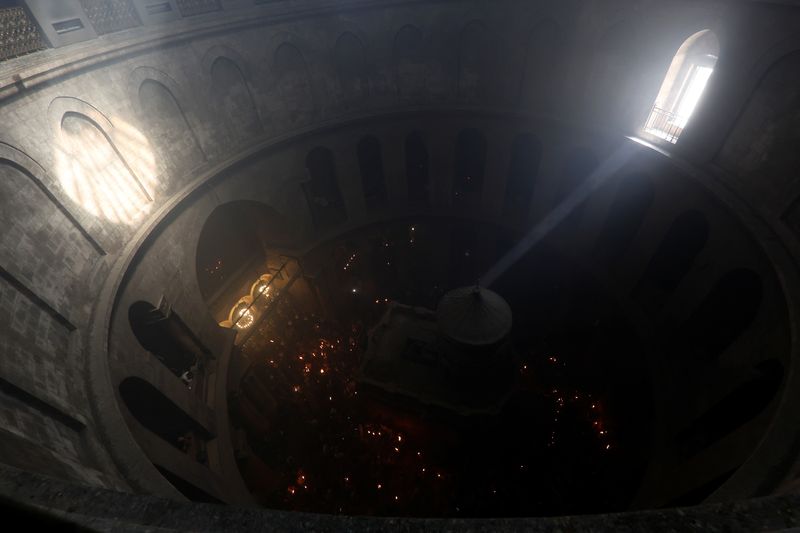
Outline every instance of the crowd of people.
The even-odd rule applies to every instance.
[[[333,317],[291,290],[284,292],[240,349],[252,366],[232,402],[233,421],[246,431],[249,447],[272,479],[257,493],[263,505],[300,511],[379,515],[445,516],[485,516],[585,512],[617,506],[616,495],[601,490],[621,464],[602,409],[602,397],[572,387],[562,360],[529,351],[520,356],[520,378],[506,407],[498,416],[466,419],[453,414],[431,412],[409,400],[387,397],[358,383],[359,368],[370,328],[382,314],[393,293],[371,273],[377,261],[368,261],[369,251],[357,247],[342,254],[344,265],[334,265],[343,279],[331,283],[336,312]]]

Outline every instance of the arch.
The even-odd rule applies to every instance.
[[[357,150],[364,196],[368,208],[379,206],[385,203],[387,198],[381,143],[376,137],[370,135],[364,137],[359,141]]]
[[[206,161],[206,157],[181,105],[172,90],[161,81],[148,77],[142,80],[137,90],[140,114],[149,138],[156,149],[164,166],[176,176],[183,176],[187,171],[196,167]],[[167,187],[176,185],[179,183],[168,183]]]
[[[486,139],[482,132],[477,129],[470,128],[461,131],[457,138],[454,168],[454,176],[452,192],[454,203],[472,200],[476,200],[482,192],[486,160]]]
[[[222,57],[231,61],[236,65],[245,81],[249,86],[253,86],[253,70],[248,60],[237,51],[229,46],[221,45],[214,45],[209,48],[203,56],[202,60],[203,70],[210,73],[214,62],[218,59]]]
[[[769,183],[769,189],[781,194],[790,191],[796,195],[794,174],[785,170],[800,167],[800,154],[796,148],[800,143],[800,136],[797,125],[800,120],[800,96],[796,90],[800,80],[800,49],[781,57],[773,63],[760,80],[726,140],[717,158],[723,168],[735,175],[742,176],[742,183]],[[798,232],[797,209],[796,203],[791,208],[788,222]],[[758,143],[753,142],[754,132],[758,132]]]
[[[420,132],[415,131],[409,134],[405,140],[405,160],[409,202],[414,204],[427,206],[430,201],[429,156],[426,144]]]
[[[159,437],[170,445],[182,451],[181,438],[190,433],[205,441],[211,440],[214,436],[182,409],[168,398],[152,384],[139,377],[132,376],[122,380],[118,387],[120,396],[129,412],[139,424]]]
[[[328,149],[323,147],[318,147],[309,152],[306,158],[306,167],[310,180],[302,185],[303,187],[312,217],[315,228],[322,230],[341,224],[347,220],[347,214],[341,194],[336,174],[334,154]]]
[[[542,152],[542,144],[537,136],[528,133],[517,135],[513,140],[511,150],[511,157],[506,185],[504,208],[506,215],[517,221],[523,220],[527,215],[533,195],[534,188],[536,184]]]
[[[271,71],[278,95],[282,101],[281,109],[287,113],[290,121],[300,120],[302,114],[313,112],[315,107],[312,85],[305,60],[299,49],[294,45],[288,42],[281,42],[274,51]]]
[[[417,99],[424,95],[426,82],[426,75],[425,50],[422,31],[413,25],[405,25],[395,35],[393,46],[393,63],[394,65],[398,100],[404,101]]]
[[[364,46],[361,40],[354,33],[347,31],[338,38],[334,49],[335,63],[338,79],[343,100],[346,106],[357,104],[369,96],[369,87]]]
[[[52,100],[48,108],[48,118],[54,130],[54,168],[61,190],[90,216],[121,223],[131,224],[141,217],[150,207],[156,185],[156,159],[150,144],[145,136],[134,127],[119,118],[114,121],[90,104],[77,98],[61,96]],[[146,201],[140,203],[141,195],[145,196]],[[68,131],[64,129],[65,117]]]
[[[519,101],[524,105],[541,107],[547,104],[554,94],[558,94],[558,84],[554,79],[562,31],[558,23],[551,19],[540,22],[534,26],[525,45],[525,61],[520,82]]]
[[[648,174],[633,174],[625,177],[619,182],[615,196],[609,208],[608,214],[598,237],[595,251],[597,255],[607,260],[613,261],[621,257],[628,248],[638,232],[646,215],[653,203],[655,193],[652,180]]]
[[[219,300],[237,290],[247,280],[251,280],[263,273],[269,247],[282,247],[291,245],[295,238],[290,225],[282,215],[268,205],[250,200],[241,200],[222,204],[216,207],[206,219],[200,232],[195,255],[196,273],[200,294],[219,322],[231,302]]]
[[[165,314],[148,302],[137,301],[128,308],[128,317],[131,330],[142,348],[149,352],[176,376],[180,376],[198,362],[198,355],[192,341],[188,337],[186,327],[174,313]]]
[[[459,37],[458,70],[458,96],[460,100],[470,102],[483,102],[487,96],[487,78],[489,63],[489,46],[486,26],[481,21],[472,21],[465,26]]]
[[[69,96],[60,96],[53,99],[48,107],[48,115],[51,122],[56,125],[60,126],[63,116],[70,112],[84,115],[97,124],[100,129],[109,135],[113,135],[114,129],[114,125],[107,115],[102,112],[91,104],[81,99]],[[57,136],[61,134],[59,131]]]
[[[705,216],[701,212],[692,210],[680,214],[673,222],[650,261],[644,275],[637,285],[633,295],[640,303],[654,309],[661,306],[689,272],[696,258],[704,248],[708,240],[709,234],[709,224]]]
[[[478,244],[478,226],[473,221],[456,225],[450,232],[450,256],[448,280],[456,287],[474,283],[479,273],[477,252]]]
[[[39,295],[47,301],[43,303],[48,311],[67,321],[64,325],[71,329],[75,328],[62,313],[69,309],[70,299],[80,276],[85,273],[86,267],[76,267],[84,262],[91,263],[97,256],[106,253],[91,239],[86,239],[86,232],[53,197],[39,186],[39,180],[27,169],[15,161],[4,158],[0,149],[0,222],[4,230],[0,233],[0,249],[3,259],[2,268],[39,291]]]
[[[105,255],[106,251],[87,229],[70,211],[59,197],[60,193],[56,184],[44,183],[47,175],[45,170],[25,153],[7,144],[0,142],[0,165],[12,169],[26,177],[30,185],[26,186],[20,183],[11,186],[14,194],[18,194],[27,189],[33,187],[46,197],[47,201],[32,203],[42,209],[48,202],[66,218],[70,225],[74,227],[99,255]],[[0,196],[4,201],[9,201],[11,205],[20,205],[24,202],[10,199],[15,195],[6,193]],[[40,217],[36,216],[37,220],[52,220],[51,216]],[[28,209],[27,212],[34,216],[35,209]],[[20,226],[26,228],[33,227],[29,224],[21,224]],[[3,212],[10,212],[10,209],[3,208]],[[5,180],[5,184],[11,180]]]
[[[704,360],[712,360],[717,358],[752,324],[758,314],[763,296],[763,283],[759,275],[751,269],[740,268],[728,272],[718,281],[684,325],[684,339],[694,350],[694,357]]]
[[[630,109],[629,101],[632,77],[635,73],[633,66],[637,64],[636,55],[639,49],[638,29],[641,25],[638,20],[625,19],[617,22],[607,30],[595,45],[593,64],[590,81],[586,86],[585,98],[588,106],[596,113],[602,113],[605,118],[625,123]]]
[[[688,427],[676,436],[678,448],[684,457],[691,457],[706,449],[754,419],[766,410],[775,397],[783,381],[785,371],[780,361],[771,359],[758,363],[752,370],[753,377],[741,383],[704,413],[693,421]]]
[[[213,93],[219,104],[220,114],[227,123],[231,137],[241,142],[245,142],[262,133],[263,129],[262,123],[246,77],[238,64],[228,57],[220,55],[216,57],[210,67]]]
[[[654,137],[672,143],[676,143],[699,103],[713,71],[720,52],[719,42],[713,31],[705,29],[694,34],[684,41],[673,58],[649,115],[642,129],[646,133]]]
[[[58,122],[59,141],[56,157],[56,165],[61,184],[66,194],[91,215],[116,223],[131,224],[138,220],[149,208],[149,204],[153,199],[152,184],[144,181],[131,167],[128,161],[121,153],[108,131],[92,118],[78,111],[64,111]],[[141,156],[148,157],[146,149]],[[106,119],[102,123],[110,124]]]

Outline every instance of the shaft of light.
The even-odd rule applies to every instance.
[[[573,191],[557,206],[529,231],[527,235],[521,240],[481,277],[480,286],[489,287],[525,254],[542,240],[592,194],[596,190],[617,173],[631,158],[635,152],[635,148],[631,142],[625,142],[598,166],[583,183]]]

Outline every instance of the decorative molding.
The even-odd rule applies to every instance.
[[[74,332],[77,328],[68,317],[63,314],[53,307],[45,300],[37,294],[26,284],[0,265],[0,279],[4,280],[24,296],[41,310],[51,316],[57,322],[70,332]]]
[[[106,251],[84,226],[69,210],[48,185],[53,180],[48,178],[46,171],[28,156],[19,150],[0,141],[0,164],[8,164],[26,176],[68,220],[100,256],[107,255]]]

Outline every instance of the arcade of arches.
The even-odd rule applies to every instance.
[[[799,526],[800,462],[799,389],[800,187],[797,183],[800,99],[800,9],[787,1],[490,2],[170,0],[158,5],[138,0],[0,1],[0,71],[0,219],[0,419],[0,499],[12,514],[96,529],[233,530],[500,530],[786,530]]]

